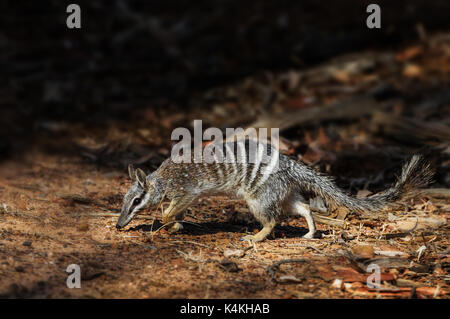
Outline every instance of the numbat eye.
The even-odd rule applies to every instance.
[[[139,198],[135,198],[133,202],[134,205],[139,205],[141,203],[141,199]]]

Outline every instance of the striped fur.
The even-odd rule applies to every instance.
[[[124,198],[124,202],[118,226],[122,227],[127,224],[137,212],[151,205],[157,204],[164,196],[172,201],[170,211],[165,211],[162,218],[168,221],[173,220],[192,201],[199,196],[220,193],[235,195],[246,200],[252,213],[264,226],[263,230],[251,239],[263,240],[275,225],[275,220],[288,210],[294,210],[294,214],[301,215],[307,219],[310,230],[308,237],[312,237],[315,228],[305,195],[321,196],[328,206],[344,206],[354,211],[364,211],[375,212],[396,203],[400,199],[415,194],[415,190],[429,183],[433,174],[428,163],[419,155],[415,155],[403,167],[401,175],[395,185],[383,192],[369,198],[360,199],[350,196],[337,187],[331,178],[316,172],[303,164],[294,161],[279,153],[269,145],[251,140],[242,140],[238,142],[229,142],[211,145],[217,147],[215,154],[209,162],[195,163],[173,163],[169,157],[155,172],[142,179],[142,173],[136,174],[137,179]],[[142,198],[145,202],[134,208],[129,203],[137,197]]]

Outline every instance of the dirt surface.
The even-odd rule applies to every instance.
[[[101,298],[449,298],[450,234],[448,223],[450,216],[449,102],[450,36],[443,33],[396,51],[379,51],[341,57],[305,71],[267,72],[193,96],[189,102],[198,106],[185,111],[178,107],[155,110],[150,107],[134,110],[126,122],[106,121],[101,124],[43,120],[36,126],[38,133],[28,141],[17,141],[16,151],[3,158],[0,168],[0,297]],[[171,152],[170,132],[179,125],[191,128],[192,119],[204,119],[204,126],[228,127],[245,126],[261,118],[273,120],[317,107],[326,107],[361,95],[372,98],[377,113],[360,113],[367,100],[356,100],[357,107],[344,118],[336,116],[322,120],[319,116],[307,123],[293,123],[282,129],[282,151],[320,171],[336,176],[337,185],[356,196],[366,196],[384,189],[393,183],[401,165],[412,153],[427,151],[436,169],[435,183],[420,195],[402,203],[398,208],[371,216],[340,210],[324,213],[329,223],[318,223],[318,238],[310,240],[302,239],[307,230],[304,219],[291,219],[280,222],[272,238],[253,245],[238,240],[245,234],[256,232],[260,226],[247,214],[248,210],[242,201],[221,197],[204,198],[187,211],[184,228],[180,233],[170,234],[160,226],[161,211],[151,209],[137,217],[123,232],[115,229],[123,195],[130,185],[125,166],[131,162],[149,172],[157,167]],[[70,289],[66,287],[67,267],[72,264],[80,265],[82,275],[82,289]],[[369,288],[367,267],[371,264],[379,265],[381,289]],[[207,104],[212,107],[206,111],[203,106]]]
[[[158,213],[146,214],[134,220],[126,231],[117,231],[114,226],[118,218],[102,216],[118,212],[122,196],[130,184],[124,172],[99,168],[65,156],[53,156],[36,152],[30,152],[24,165],[12,161],[2,166],[2,211],[0,218],[1,297],[21,297],[154,298],[301,298],[410,297],[415,295],[422,298],[448,297],[448,286],[444,280],[449,268],[448,241],[449,230],[446,220],[450,217],[448,201],[429,197],[422,197],[404,206],[403,210],[392,212],[396,217],[414,209],[417,215],[443,218],[445,225],[431,231],[416,231],[404,237],[390,239],[380,238],[382,234],[396,233],[396,224],[387,220],[386,215],[380,216],[380,221],[362,221],[357,218],[350,218],[347,232],[319,223],[319,233],[325,238],[309,240],[300,238],[306,231],[304,220],[295,219],[285,222],[275,230],[275,238],[257,244],[239,257],[224,258],[224,252],[231,250],[244,250],[249,246],[238,239],[246,233],[256,231],[259,226],[242,218],[247,211],[242,202],[216,197],[205,199],[191,208],[187,214],[185,228],[181,233],[169,234],[164,228],[153,234],[160,226]],[[388,258],[381,277],[393,286],[382,293],[368,290],[365,283],[368,276],[341,254],[343,250],[368,252],[367,260],[378,257],[372,251],[394,251],[401,254],[395,258]],[[82,289],[70,289],[66,287],[66,267],[71,264],[80,264],[82,272]],[[288,283],[271,283],[267,267],[281,259],[306,258],[306,263],[284,265],[274,276]],[[415,291],[409,287],[398,288],[393,284],[400,279],[418,286]],[[331,287],[335,279],[342,279],[348,287],[344,290]],[[417,249],[425,244],[429,248],[418,261]],[[373,249],[366,249],[363,245],[370,245]]]

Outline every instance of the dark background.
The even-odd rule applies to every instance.
[[[66,7],[71,1],[0,1],[0,102],[1,108],[0,127],[2,151],[10,150],[17,138],[39,134],[38,122],[46,119],[98,123],[107,119],[126,120],[133,109],[143,107],[166,107],[185,108],[190,106],[190,97],[212,87],[235,81],[264,70],[304,69],[343,53],[367,49],[395,48],[418,39],[417,26],[421,24],[430,32],[450,29],[450,2],[445,0],[393,1],[376,1],[382,8],[382,29],[370,31],[365,25],[367,1],[297,1],[238,1],[234,0],[202,1],[77,1],[82,10],[82,29],[70,29],[66,27]]]

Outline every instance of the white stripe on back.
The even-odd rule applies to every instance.
[[[227,143],[225,144],[226,150],[226,154],[227,154],[226,158],[226,162],[230,164],[233,168],[234,176],[236,176],[237,172],[236,162],[235,160],[234,151],[229,147],[229,143]]]
[[[215,166],[220,176],[222,183],[225,179],[224,172],[219,164],[222,163],[224,163],[224,158],[223,153],[221,148],[217,147],[216,150],[216,152],[214,152],[214,158]],[[222,155],[221,157],[217,156],[219,151]]]
[[[247,185],[247,186],[251,186],[255,178],[256,178],[257,172],[261,163],[263,151],[263,147],[262,146],[260,143],[257,143],[257,153],[255,157],[254,158],[255,163],[251,174],[250,180]],[[250,160],[252,160],[252,157],[250,153]]]
[[[240,163],[243,169],[241,175],[242,173],[242,178],[244,178],[246,177],[247,169],[247,163],[245,145],[245,141],[239,141],[241,142],[237,142],[238,146],[238,154],[237,159],[238,157],[238,163]]]
[[[260,186],[264,184],[270,176],[275,170],[279,160],[279,154],[277,150],[272,149],[270,157],[270,162],[264,167],[262,173],[261,171],[262,177],[255,186],[254,189],[256,189]]]

